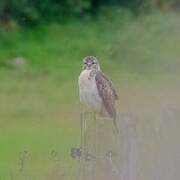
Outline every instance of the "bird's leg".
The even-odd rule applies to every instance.
[[[97,113],[95,111],[93,114],[94,121],[95,135],[95,156],[99,155],[97,154],[98,152],[98,125],[97,116],[96,118]]]
[[[85,179],[84,178],[84,128],[83,130],[84,124],[84,111],[82,111],[81,116],[81,151],[80,162],[79,173],[79,177],[77,177],[81,180]]]
[[[93,112],[93,120],[96,120],[96,112]]]
[[[84,145],[83,149],[84,153],[84,157],[85,159],[85,155],[87,150],[87,120],[88,116],[87,112],[85,112],[84,121],[84,125],[83,130],[84,128],[84,135],[83,133],[84,139]]]
[[[113,119],[115,118],[111,119],[113,120],[113,133],[115,136],[119,134],[119,129],[117,123],[117,119]]]
[[[86,126],[86,119],[87,117],[86,112],[84,108],[85,107],[82,107],[81,120],[81,144],[82,154],[82,158],[84,156],[85,144],[85,140]]]
[[[81,132],[81,150],[83,147],[83,121],[84,115],[82,111],[81,116],[80,122]]]

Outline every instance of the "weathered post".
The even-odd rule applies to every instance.
[[[85,113],[81,115],[81,146],[77,151],[75,156],[78,157],[79,165],[78,175],[77,180],[137,180],[137,158],[138,158],[137,154],[138,149],[137,144],[137,139],[134,126],[132,120],[130,116],[125,116],[119,117],[119,125],[120,133],[118,134],[113,131],[113,123],[112,119],[106,118],[96,118],[94,114],[90,113]]]
[[[119,153],[117,143],[117,139],[118,139],[117,135],[113,133],[113,124],[111,119],[107,118],[96,118],[94,114],[90,113],[83,113],[81,116],[81,147],[73,150],[71,155],[74,157],[78,158],[79,164],[79,170],[77,179],[80,180],[107,180],[111,179],[116,180],[121,180],[120,177],[120,172],[118,162],[120,161],[119,158]]]

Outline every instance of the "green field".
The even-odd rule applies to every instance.
[[[22,180],[20,179],[46,180],[72,179],[76,166],[76,162],[70,158],[70,151],[71,147],[78,146],[80,139],[80,129],[79,122],[80,106],[78,94],[77,78],[81,70],[81,62],[84,56],[90,55],[94,55],[98,57],[104,71],[110,76],[118,90],[120,98],[121,112],[132,112],[137,118],[137,127],[139,136],[144,134],[150,142],[146,148],[153,151],[152,156],[156,151],[156,147],[148,127],[154,127],[158,126],[158,120],[159,112],[164,108],[175,108],[179,109],[180,105],[179,92],[180,86],[179,81],[180,53],[179,49],[180,43],[180,33],[179,14],[154,12],[153,14],[140,17],[136,19],[132,18],[128,13],[118,13],[112,17],[100,18],[94,21],[90,20],[79,22],[73,22],[60,25],[56,24],[46,25],[29,30],[22,30],[17,27],[12,31],[1,30],[0,35],[0,118],[0,179],[7,180]],[[16,57],[24,57],[27,62],[25,66],[21,68],[16,67],[10,62]],[[145,163],[145,167],[149,167],[153,160],[154,156],[149,163]]]

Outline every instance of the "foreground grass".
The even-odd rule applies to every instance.
[[[160,105],[167,102],[173,103],[177,99],[179,87],[179,76],[180,54],[178,50],[180,39],[180,34],[179,15],[170,13],[155,13],[155,14],[133,20],[129,17],[122,21],[121,18],[106,19],[100,19],[95,21],[70,23],[62,25],[53,24],[48,27],[39,27],[31,31],[5,32],[1,33],[0,52],[0,80],[1,84],[0,89],[0,143],[2,147],[0,150],[0,167],[1,171],[0,178],[5,179],[64,179],[69,179],[75,170],[75,162],[70,158],[69,154],[70,148],[79,144],[79,109],[77,79],[80,70],[81,61],[83,57],[90,54],[98,56],[103,68],[112,78],[120,92],[122,111],[126,112],[131,111],[139,115],[140,119],[139,123],[140,135],[147,126],[147,122],[143,120],[142,113],[147,114],[146,106],[151,107],[150,112],[153,112],[154,103]],[[27,66],[22,69],[18,69],[5,62],[10,61],[14,58],[19,56],[24,57],[27,61]],[[177,102],[173,106],[180,106]],[[168,94],[170,98],[164,99]],[[155,119],[151,125],[156,124]],[[172,97],[169,95],[173,93]]]
[[[72,166],[74,162],[70,157],[70,148],[79,145],[79,136],[78,111],[75,98],[75,94],[71,93],[71,90],[75,84],[67,84],[63,85],[57,81],[49,78],[32,80],[22,77],[17,77],[17,73],[9,73],[10,77],[1,77],[1,92],[0,96],[1,102],[0,108],[1,120],[0,142],[2,145],[0,152],[0,157],[1,161],[0,165],[1,173],[1,178],[10,179],[12,175],[14,179],[24,179],[24,176],[32,177],[34,179],[51,179],[51,176],[55,176],[55,178],[59,178],[59,176],[64,176],[64,173],[71,175]]]

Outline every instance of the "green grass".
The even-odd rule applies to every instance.
[[[141,76],[142,75],[151,76],[155,73],[156,74],[170,73],[178,70],[180,54],[178,50],[179,42],[179,29],[180,27],[178,23],[179,15],[171,13],[164,13],[154,12],[154,15],[148,15],[140,17],[137,19],[118,17],[114,16],[108,19],[100,18],[94,21],[91,20],[86,22],[73,22],[62,25],[54,24],[36,28],[32,30],[20,30],[16,32],[3,32],[1,36],[2,41],[0,43],[0,62],[13,59],[12,58],[21,56],[26,58],[31,68],[40,74],[52,74],[56,75],[63,80],[69,79],[73,76],[77,75],[80,69],[79,66],[84,56],[91,54],[95,55],[99,58],[102,65],[105,69],[110,69],[110,73],[115,68],[124,73],[134,73]]]
[[[25,161],[24,173],[37,173],[36,176],[32,174],[33,178],[37,176],[42,178],[46,175],[50,175],[52,168],[57,162],[51,158],[51,152],[53,151],[57,152],[58,158],[63,167],[71,168],[73,162],[69,156],[71,147],[78,145],[79,143],[78,111],[77,106],[73,107],[75,100],[75,95],[70,92],[74,85],[75,84],[67,84],[62,86],[62,84],[55,80],[44,79],[28,80],[23,77],[15,77],[15,74],[11,74],[13,76],[2,79],[1,94],[0,93],[1,105],[0,111],[1,117],[1,123],[0,142],[2,145],[0,152],[1,164],[0,162],[1,176],[7,177],[11,173],[16,174],[20,168],[19,161],[19,153],[28,150],[29,156],[26,163]],[[16,175],[17,180],[20,175]],[[64,92],[68,92],[65,95]]]
[[[75,167],[75,162],[69,157],[70,148],[79,144],[79,120],[80,106],[78,98],[78,93],[77,78],[81,69],[81,61],[84,56],[93,54],[99,58],[103,69],[107,74],[111,76],[122,97],[122,109],[125,111],[139,105],[132,102],[132,99],[137,100],[136,97],[148,97],[142,92],[150,91],[155,92],[162,88],[169,86],[176,89],[180,87],[176,84],[179,80],[180,50],[179,52],[180,40],[180,34],[179,15],[171,13],[162,13],[156,12],[153,14],[135,19],[127,17],[123,20],[121,16],[106,19],[100,18],[96,21],[78,22],[73,22],[62,25],[54,24],[30,30],[19,30],[11,32],[1,32],[0,53],[0,102],[0,142],[1,146],[0,151],[0,179],[22,179],[30,178],[39,180],[42,179],[57,179],[65,174],[65,179],[68,179],[73,174]],[[27,59],[27,66],[21,71],[6,64],[6,60],[9,60],[21,56]],[[28,151],[23,170],[20,173],[19,154],[24,151]],[[52,151],[57,152],[57,157],[52,157]]]

